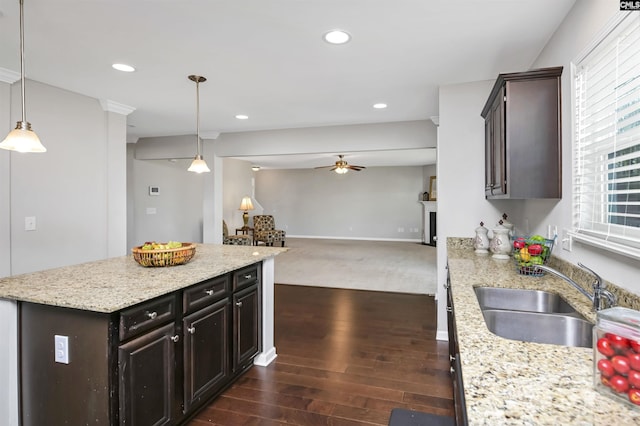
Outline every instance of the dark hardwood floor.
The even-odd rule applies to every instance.
[[[391,409],[399,407],[436,414],[453,416],[452,386],[450,377],[447,342],[435,341],[436,313],[434,297],[430,296],[284,285],[275,285],[275,345],[279,356],[269,367],[253,367],[190,422],[188,426],[219,425],[229,426],[242,425],[387,425]]]

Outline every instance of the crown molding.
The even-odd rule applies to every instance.
[[[136,108],[119,103],[110,100],[106,100],[100,99],[100,103],[104,111],[117,113],[124,115],[128,115],[133,112]]]
[[[0,82],[2,82],[12,84],[21,79],[21,74],[17,72],[8,69],[2,68],[0,68]]]

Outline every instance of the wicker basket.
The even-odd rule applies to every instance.
[[[513,256],[517,270],[520,274],[539,277],[544,275],[544,271],[536,269],[536,265],[546,265],[551,257],[551,253],[554,245],[555,239],[534,240],[524,237],[512,237]],[[524,247],[528,248],[532,245],[537,244],[543,247],[539,254],[530,254],[522,255],[520,251],[521,247],[516,247],[515,242],[518,239],[523,240]]]
[[[132,250],[134,260],[139,264],[146,267],[155,267],[172,266],[184,264],[190,261],[194,256],[196,249],[195,243],[182,243],[182,247],[170,249],[142,250],[142,246],[134,247]]]

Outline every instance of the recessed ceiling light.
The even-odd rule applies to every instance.
[[[326,33],[325,33],[323,37],[326,42],[333,44],[344,44],[350,41],[351,35],[346,32],[342,30],[332,30]]]
[[[377,103],[373,105],[373,108],[378,109],[383,109],[387,108],[387,104],[385,103]]]
[[[241,114],[239,114],[235,116],[235,118],[241,120],[245,120],[249,118],[249,116],[247,115]]]
[[[122,64],[116,63],[117,64],[113,64],[112,67],[117,70],[125,72],[134,72],[135,70],[136,69],[132,66],[126,64]]]

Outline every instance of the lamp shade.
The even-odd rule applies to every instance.
[[[35,132],[31,130],[29,123],[22,122],[18,122],[17,127],[9,133],[2,143],[0,143],[0,148],[25,153],[39,153],[46,152],[46,148],[41,143]]]
[[[242,198],[241,205],[240,204],[239,210],[247,211],[248,210],[253,210],[254,208],[251,198],[247,196],[246,196]]]
[[[189,172],[202,173],[206,172],[210,172],[210,170],[201,155],[197,155],[194,159],[189,168],[188,169]]]

